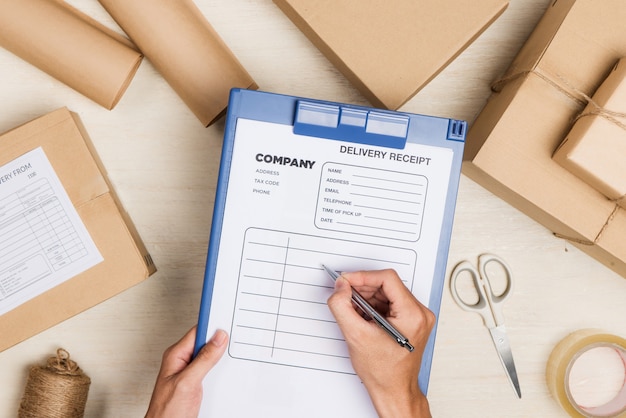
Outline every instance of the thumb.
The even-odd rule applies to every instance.
[[[228,336],[226,332],[222,330],[217,330],[211,338],[199,351],[196,356],[189,365],[183,372],[185,374],[194,380],[201,381],[211,369],[212,369],[222,356],[226,349],[227,345]]]

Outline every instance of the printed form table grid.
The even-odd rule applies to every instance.
[[[0,200],[0,266],[0,300],[5,298],[36,282],[51,273],[51,270],[58,271],[68,264],[87,255],[87,251],[57,198],[52,188],[46,179],[41,179]],[[22,271],[29,271],[27,276],[22,275]],[[16,259],[20,260],[16,263],[12,264]]]
[[[349,360],[347,349],[341,333],[326,303],[333,289],[333,282],[321,268],[322,263],[339,270],[394,268],[403,279],[411,279],[404,284],[411,290],[417,259],[416,253],[412,250],[284,232],[252,228],[246,231],[242,255],[229,349],[229,354],[236,358],[344,373],[354,373]]]

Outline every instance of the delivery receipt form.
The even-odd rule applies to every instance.
[[[355,144],[295,134],[292,126],[239,117],[236,127],[219,238],[219,247],[206,336],[220,328],[230,332],[228,353],[211,373],[211,379],[205,383],[205,396],[201,416],[221,413],[220,405],[235,403],[244,383],[236,376],[261,374],[266,381],[252,389],[249,405],[265,404],[276,388],[287,389],[292,403],[309,400],[311,387],[332,397],[333,391],[359,397],[363,416],[376,416],[366,394],[353,371],[341,333],[326,304],[334,285],[321,267],[321,263],[340,271],[365,270],[393,268],[422,303],[429,307],[454,154],[450,148],[407,142],[404,149],[392,149],[373,145]],[[285,386],[304,373],[309,380],[304,391],[295,392]],[[355,404],[337,406],[348,414],[355,414]]]

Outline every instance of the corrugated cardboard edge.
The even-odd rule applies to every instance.
[[[508,1],[503,1],[501,7],[495,11],[493,15],[487,19],[481,29],[463,42],[459,46],[456,52],[446,62],[442,63],[434,73],[420,85],[416,86],[413,91],[408,91],[405,96],[393,102],[386,103],[379,98],[343,60],[317,33],[307,22],[291,5],[288,1],[284,0],[272,0],[295,25],[322,53],[361,93],[373,106],[394,110],[398,109],[413,97],[432,80],[455,59],[473,42],[505,11],[508,6]]]
[[[91,184],[97,189],[95,195],[83,202],[75,205],[76,209],[105,260],[84,272],[0,316],[0,352],[32,336],[88,309],[114,296],[147,278],[156,271],[154,264],[128,216],[122,211],[102,171],[100,171],[101,180],[106,181],[106,187]],[[99,164],[89,139],[85,134],[77,116],[64,107],[11,130],[0,136],[0,143],[7,134],[14,138],[23,132],[25,137],[32,137],[48,129],[64,123],[71,123],[76,129],[95,164]],[[121,258],[115,254],[124,255],[134,253],[133,262],[122,265],[118,262]],[[111,237],[115,235],[126,238],[115,241],[114,245],[105,245],[102,241],[103,237]]]

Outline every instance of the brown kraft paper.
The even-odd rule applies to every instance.
[[[117,104],[130,83],[142,60],[141,54],[133,48],[130,42],[64,2],[59,0],[3,0],[0,15],[0,45],[6,49],[99,104],[110,110]]]
[[[231,88],[257,88],[256,84],[225,44],[194,3],[190,0],[153,0],[148,3],[140,0],[98,0],[104,7],[202,123],[206,126],[211,124],[225,112]]]

